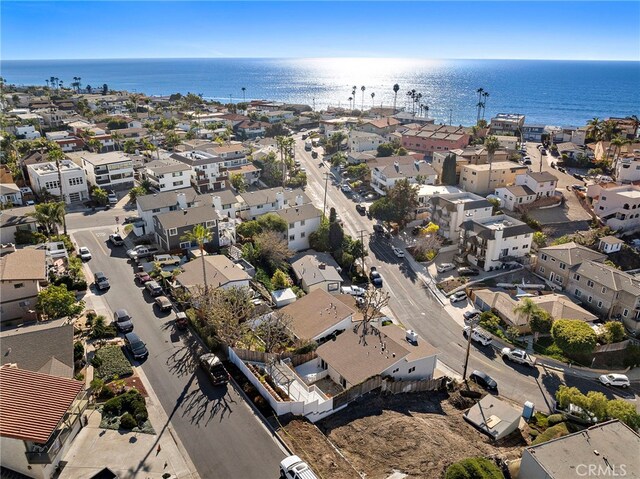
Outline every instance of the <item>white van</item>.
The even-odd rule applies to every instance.
[[[280,464],[280,477],[288,479],[318,479],[314,472],[310,468],[309,466],[296,455],[292,455],[282,460]]]
[[[471,337],[472,340],[477,342],[485,346],[489,346],[492,342],[492,336],[486,331],[479,327],[475,327],[472,332]],[[466,338],[471,328],[471,326],[464,326],[463,332]]]

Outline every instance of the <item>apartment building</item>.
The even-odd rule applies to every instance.
[[[490,131],[491,135],[499,135],[520,136],[524,125],[525,116],[520,114],[514,114],[500,113],[491,119],[490,124]]]
[[[640,149],[638,149],[633,151],[633,153],[629,155],[619,156],[618,157],[615,163],[615,168],[614,175],[617,182],[625,184],[640,181]]]
[[[371,178],[370,185],[380,195],[386,195],[388,190],[394,186],[397,181],[404,179],[408,180],[412,184],[423,184],[432,185],[436,184],[438,176],[433,168],[423,160],[417,160],[412,156],[394,156],[392,157],[386,157],[376,158],[366,163],[370,169]]]
[[[311,203],[311,201],[302,189],[285,189],[281,187],[267,189],[240,193],[238,196],[238,206],[239,216],[244,220],[254,220],[261,215],[295,205],[301,205]]]
[[[182,189],[188,187],[191,183],[191,167],[184,163],[171,159],[165,160],[155,160],[146,164],[142,174],[144,178],[150,182],[152,188],[160,192]]]
[[[498,188],[515,183],[517,175],[526,173],[529,167],[506,161],[504,162],[494,162],[490,164],[466,165],[462,167],[460,182],[460,186],[466,191],[472,192],[481,195],[486,195],[494,191]]]
[[[80,159],[75,161],[84,168],[88,180],[91,184],[107,190],[128,190],[134,187],[134,172],[132,159],[125,153],[117,151],[99,154],[83,151],[68,156],[73,159]]]
[[[469,144],[470,136],[464,128],[460,127],[441,125],[428,124],[417,130],[408,130],[402,133],[402,146],[409,150],[418,152],[424,154],[426,158],[431,158],[433,154],[439,151],[446,151],[464,148]]]
[[[377,150],[378,146],[383,145],[386,141],[383,137],[376,133],[357,131],[350,131],[348,135],[348,145],[350,153],[358,153]]]
[[[227,169],[222,165],[223,159],[215,155],[202,151],[193,150],[180,153],[173,153],[170,158],[186,165],[190,168],[190,177],[191,185],[200,193],[206,193],[212,191],[220,190],[226,187],[228,178]]]
[[[605,254],[589,249],[574,242],[541,248],[532,271],[547,280],[550,286],[556,289],[566,289],[572,269],[573,269],[583,262],[588,261],[603,261],[607,258]]]
[[[280,209],[274,212],[288,223],[288,229],[286,234],[289,250],[296,252],[309,249],[309,238],[310,234],[318,230],[320,226],[322,216],[322,212],[311,203],[304,204],[300,203],[287,208]],[[302,201],[301,197],[298,198]]]
[[[632,185],[623,185],[606,188],[602,188],[598,197],[593,199],[593,209],[595,214],[608,226],[614,230],[628,232],[636,231],[640,229],[640,186]]]
[[[34,192],[39,194],[44,190],[58,197],[62,196],[65,203],[67,204],[80,202],[89,199],[89,194],[85,172],[80,166],[69,160],[60,160],[60,173],[55,162],[49,162],[35,163],[27,165],[27,171],[31,187]],[[62,179],[62,193],[60,187],[60,176]]]
[[[486,271],[494,270],[514,261],[520,262],[530,253],[533,231],[529,226],[520,221],[505,215],[498,215],[481,219],[464,221],[460,228],[459,253],[468,262]]]
[[[484,164],[488,162],[488,154],[485,146],[477,145],[459,149],[455,149],[444,152],[435,152],[432,157],[431,165],[435,170],[439,178],[442,178],[443,167],[445,158],[450,154],[455,155],[456,165],[456,178],[459,183],[462,168],[464,165],[473,164]],[[508,153],[504,150],[499,150],[494,152],[493,161],[495,162],[508,161]]]
[[[493,206],[483,197],[467,192],[447,194],[439,194],[428,198],[427,210],[430,214],[430,221],[436,224],[440,227],[438,233],[442,236],[455,242],[459,240],[460,225],[465,221],[472,220],[481,220],[490,217],[492,214]]]

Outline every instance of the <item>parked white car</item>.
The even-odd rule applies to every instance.
[[[460,291],[451,295],[449,299],[452,304],[457,302],[466,301],[467,299],[467,295],[464,291]]]
[[[471,340],[478,342],[484,346],[488,346],[492,341],[492,336],[486,331],[480,327],[476,327],[472,330],[471,326],[468,325],[463,328],[463,335],[468,338],[469,331],[473,330],[472,331],[471,336]]]
[[[630,386],[630,382],[629,378],[625,375],[621,374],[608,374],[599,376],[599,381],[604,385],[609,387],[613,386],[617,387],[626,388]]]
[[[342,286],[341,288],[341,292],[342,294],[346,294],[354,296],[364,296],[366,291],[366,290],[360,287],[356,286]]]
[[[405,253],[397,247],[393,246],[392,249],[392,250],[396,257],[400,258],[404,258],[405,257]]]
[[[88,248],[83,246],[78,249],[78,254],[83,261],[88,261],[92,259],[92,255],[89,249]]]
[[[455,265],[451,263],[443,263],[435,267],[436,268],[438,273],[442,273],[455,269]]]
[[[505,347],[501,351],[501,355],[503,359],[512,361],[521,364],[533,367],[535,366],[537,361],[535,357],[530,356],[529,354],[522,350]]]
[[[280,464],[280,477],[288,479],[317,479],[317,477],[307,464],[294,454],[282,460]]]

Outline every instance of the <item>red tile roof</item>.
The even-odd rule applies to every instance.
[[[81,382],[74,380],[20,369],[9,366],[2,366],[0,370],[0,436],[40,443],[46,443],[84,386]]]

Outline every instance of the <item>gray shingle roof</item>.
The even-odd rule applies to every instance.
[[[160,214],[155,218],[165,231],[172,228],[181,228],[194,226],[198,224],[204,224],[208,221],[212,221],[221,219],[212,205],[204,205],[202,206],[194,207],[183,210],[178,210]]]
[[[302,189],[284,189],[281,187],[276,187],[274,188],[240,193],[239,195],[248,206],[256,206],[276,202],[276,194],[280,192],[284,192],[284,199],[290,204],[295,203],[296,198],[299,194],[303,196],[303,203],[310,203],[311,201]]]
[[[574,242],[548,247],[540,249],[540,254],[545,254],[550,257],[572,266],[579,264],[587,260],[601,260],[606,259],[606,255],[592,250]]]
[[[275,213],[289,223],[291,223],[314,218],[319,218],[322,216],[322,212],[312,204],[308,203],[300,206],[294,206],[275,211]]]
[[[342,282],[343,280],[338,270],[339,266],[330,254],[309,250],[293,257],[290,259],[294,273],[299,280],[303,280],[307,285],[311,285],[328,281],[337,281]],[[327,266],[324,268],[320,268],[321,263]]]
[[[192,203],[198,195],[192,187],[177,190],[162,192],[155,194],[150,194],[139,197],[136,200],[142,211],[146,211],[174,206],[178,204],[177,199],[177,194],[181,193],[185,194],[187,203]]]

